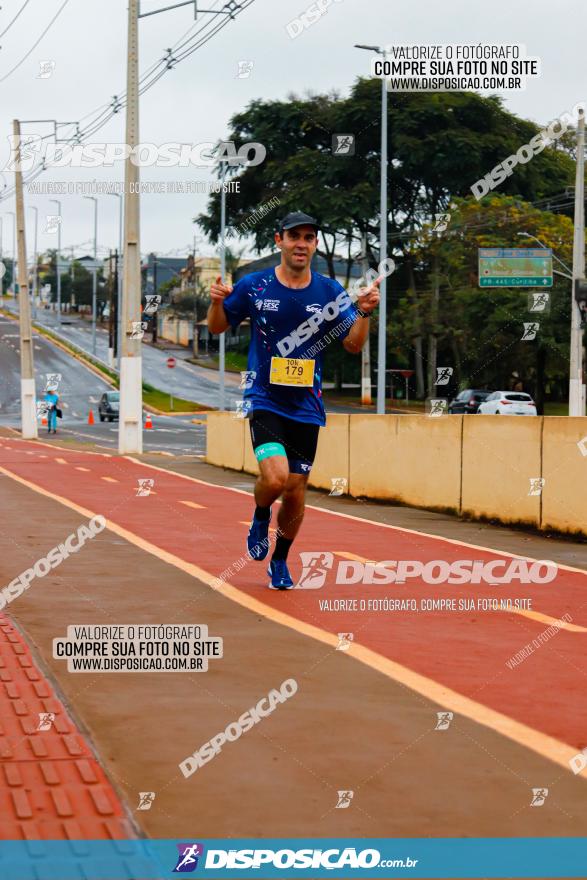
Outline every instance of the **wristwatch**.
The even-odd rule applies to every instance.
[[[364,318],[368,318],[372,315],[371,314],[364,311],[358,307],[356,307],[357,314],[361,317]]]

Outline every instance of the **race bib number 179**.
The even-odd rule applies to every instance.
[[[286,358],[273,356],[271,359],[270,376],[270,380],[271,384],[301,387],[313,387],[315,361],[312,359],[300,359]]]

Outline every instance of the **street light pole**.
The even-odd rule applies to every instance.
[[[30,206],[30,209],[35,212],[34,239],[34,255],[33,286],[32,308],[33,320],[36,320],[36,304],[38,293],[38,255],[37,251],[38,233],[38,208],[35,206]]]
[[[92,352],[95,357],[96,354],[96,323],[97,301],[97,268],[96,264],[97,258],[97,234],[98,212],[98,201],[96,197],[90,196],[83,196],[83,198],[94,201],[94,236],[93,255],[94,263],[92,289]]]
[[[109,193],[109,195],[116,197],[119,201],[119,235],[118,254],[117,277],[117,323],[116,327],[117,351],[117,358],[118,366],[120,369],[121,347],[121,336],[122,320],[121,316],[122,304],[122,266],[121,268],[123,249],[123,231],[124,227],[123,212],[123,199],[121,193]]]
[[[387,131],[387,96],[386,79],[382,77],[381,110],[381,160],[380,183],[380,237],[379,260],[381,264],[387,256],[387,172],[388,154]],[[377,414],[385,414],[386,341],[387,305],[386,297],[387,289],[387,280],[384,274],[380,283],[379,327],[378,334],[378,366],[377,389]],[[379,47],[355,44],[356,48],[372,51],[385,57],[385,50]]]
[[[12,283],[15,300],[17,295],[16,292],[16,224],[16,216],[15,212],[7,211],[7,214],[13,216],[13,249],[12,272]]]
[[[561,272],[553,269],[554,273],[555,273],[572,280],[572,270],[550,249],[552,254],[552,258],[562,265],[566,272]],[[526,232],[517,232],[518,236],[526,237],[531,239],[538,243],[541,248],[548,249],[544,243],[542,242],[535,236]]]
[[[370,351],[370,340],[368,334],[367,338],[361,352],[361,405],[372,405],[371,378]],[[362,236],[361,256],[362,270],[365,278],[369,269],[367,232],[364,232]]]
[[[50,202],[58,205],[59,214],[58,233],[58,239],[56,259],[57,285],[57,322],[59,326],[61,323],[61,263],[60,259],[61,249],[61,202],[57,200],[51,199]]]
[[[584,207],[585,189],[584,172],[585,128],[585,116],[583,111],[579,110],[577,130],[577,146],[574,223],[573,270],[573,283],[571,291],[571,326],[570,349],[569,400],[569,416],[585,416],[585,397],[583,381],[582,346],[583,331],[581,327],[581,314],[579,305],[575,299],[575,282],[585,280],[585,230]]]

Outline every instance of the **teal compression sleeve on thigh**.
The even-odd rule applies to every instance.
[[[281,443],[275,442],[271,442],[262,444],[255,449],[255,456],[258,461],[261,461],[267,458],[278,455],[286,456],[285,448]]]

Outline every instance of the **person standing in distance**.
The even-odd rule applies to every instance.
[[[46,390],[44,399],[48,406],[47,416],[48,428],[47,433],[51,434],[51,430],[56,435],[57,415],[57,411],[59,400],[59,396],[57,392],[57,386],[48,386]]]
[[[211,287],[211,302],[207,316],[208,330],[219,335],[230,326],[234,329],[247,317],[251,321],[251,339],[248,357],[248,381],[244,396],[253,447],[260,471],[254,491],[256,507],[247,539],[248,552],[253,559],[262,560],[268,555],[271,504],[281,497],[275,547],[269,565],[270,589],[287,590],[294,586],[287,564],[288,553],[301,525],[304,513],[306,486],[317,448],[319,428],[326,423],[322,394],[322,352],[332,340],[340,339],[347,352],[359,354],[368,336],[369,317],[379,302],[379,278],[367,288],[361,288],[356,305],[338,282],[313,271],[309,266],[317,247],[318,222],[304,212],[292,212],[282,219],[275,234],[275,242],[282,255],[280,265],[243,276],[233,288],[221,282],[220,276]]]

